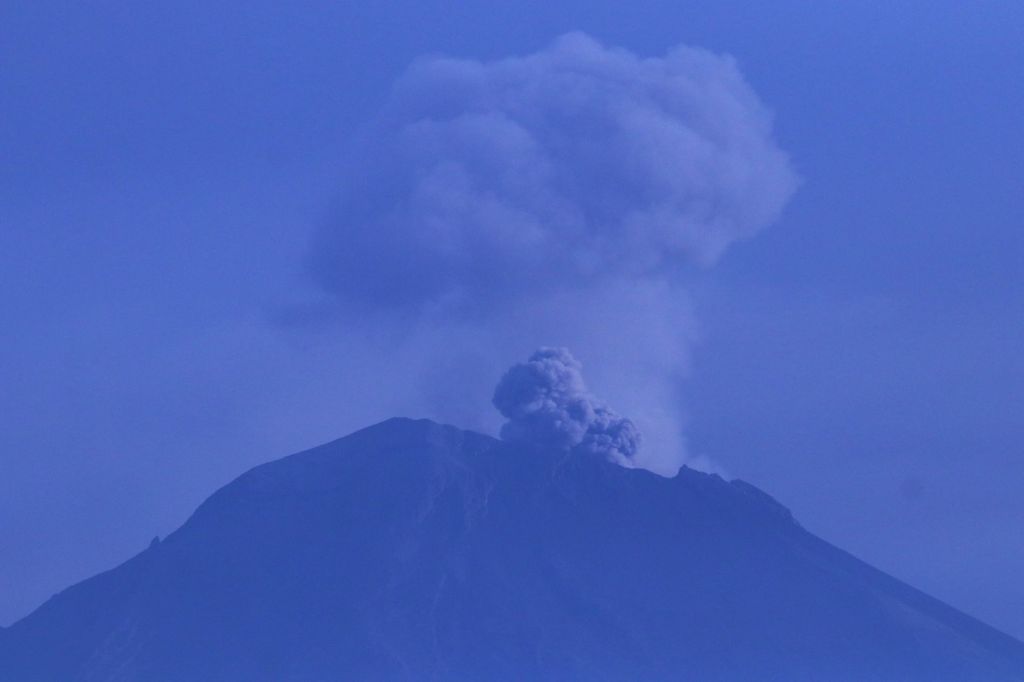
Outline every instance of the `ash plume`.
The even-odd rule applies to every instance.
[[[594,398],[587,390],[581,374],[581,365],[566,348],[542,348],[530,356],[527,362],[516,364],[503,375],[494,392],[493,404],[508,421],[501,427],[501,436],[505,440],[558,449],[579,449],[624,464],[630,463],[640,446],[640,434],[633,422],[617,414]]]
[[[363,136],[343,182],[337,213],[316,233],[308,261],[311,276],[330,297],[352,338],[391,338],[386,371],[421,378],[433,415],[479,426],[490,417],[466,418],[488,389],[482,377],[493,376],[528,349],[550,344],[570,346],[592,367],[594,385],[628,411],[646,435],[644,450],[636,452],[632,437],[612,416],[595,413],[590,441],[579,440],[577,446],[628,452],[633,463],[670,476],[687,458],[679,393],[696,333],[686,283],[720,258],[731,244],[750,237],[774,221],[797,186],[797,178],[772,136],[771,118],[729,57],[681,45],[658,57],[641,57],[575,32],[532,54],[493,61],[431,57],[418,60],[397,82],[385,106]],[[569,413],[562,438],[577,439],[578,418]],[[374,376],[363,359],[352,375]],[[381,353],[369,341],[364,356]],[[466,349],[455,358],[451,347]]]

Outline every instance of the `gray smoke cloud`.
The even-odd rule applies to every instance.
[[[499,305],[510,298],[588,287],[600,281],[671,276],[685,265],[710,266],[732,242],[748,237],[774,220],[796,185],[785,155],[772,142],[769,117],[730,59],[688,47],[676,47],[663,57],[644,59],[578,34],[568,34],[537,54],[491,62],[437,58],[419,60],[399,81],[386,108],[364,141],[342,200],[339,219],[319,233],[312,260],[313,272],[323,287],[350,302],[418,308],[430,305],[461,308]]]
[[[659,57],[641,57],[574,32],[533,54],[488,62],[438,57],[420,59],[398,80],[385,106],[363,135],[344,181],[336,215],[316,233],[309,259],[310,274],[339,306],[349,336],[387,340],[370,342],[352,376],[366,375],[375,355],[387,356],[381,372],[420,378],[425,393],[417,411],[481,428],[491,417],[476,417],[467,404],[480,405],[491,387],[481,382],[530,349],[548,345],[568,346],[589,363],[592,384],[629,414],[646,436],[642,451],[613,415],[592,407],[593,417],[566,418],[564,436],[577,446],[626,453],[632,463],[670,476],[688,458],[679,390],[697,334],[685,282],[720,258],[729,245],[749,237],[774,221],[798,184],[786,156],[773,141],[770,116],[729,57],[680,46]],[[512,421],[547,438],[552,424],[539,414]]]
[[[559,449],[578,449],[629,466],[640,446],[641,435],[632,421],[620,416],[594,398],[587,390],[581,372],[581,365],[566,348],[542,348],[531,355],[527,362],[516,364],[503,375],[494,392],[493,404],[508,421],[501,427],[501,437],[506,440]]]

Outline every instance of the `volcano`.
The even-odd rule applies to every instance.
[[[141,681],[226,682],[371,680],[820,681],[1024,681],[1024,644],[861,562],[803,529],[786,508],[750,484],[684,468],[671,479],[583,453],[514,444],[424,420],[392,419],[319,447],[256,467],[210,496],[181,528],[118,567],[65,590],[0,634],[0,680],[7,682]]]

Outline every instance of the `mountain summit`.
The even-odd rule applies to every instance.
[[[16,682],[144,680],[148,682],[228,682],[362,680],[464,680],[925,681],[1024,681],[1024,645],[855,559],[802,529],[783,506],[749,484],[684,469],[672,479],[624,467],[580,449],[561,450],[508,442],[423,420],[393,419],[316,448],[256,467],[210,496],[180,529],[119,567],[67,589],[0,635],[0,681]]]

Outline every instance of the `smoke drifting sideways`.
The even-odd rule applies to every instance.
[[[619,464],[629,467],[640,445],[641,436],[633,422],[616,414],[588,393],[582,377],[580,364],[566,348],[542,348],[531,355],[527,362],[515,365],[504,374],[495,390],[493,404],[508,421],[502,427],[501,436],[504,440],[557,449],[576,449],[595,455],[601,455]]]
[[[678,393],[696,333],[685,282],[717,261],[731,244],[751,236],[774,221],[797,186],[797,178],[772,136],[771,118],[729,57],[679,46],[656,58],[642,58],[574,32],[533,54],[487,62],[439,57],[420,58],[397,82],[388,101],[357,144],[344,179],[335,216],[315,233],[308,260],[309,271],[353,336],[404,339],[388,357],[415,359],[396,373],[407,378],[429,375],[430,403],[457,412],[463,394],[490,391],[478,378],[495,375],[529,349],[549,345],[570,346],[596,371],[591,380],[631,414],[645,434],[644,450],[632,458],[636,464],[671,476],[687,458]]]

